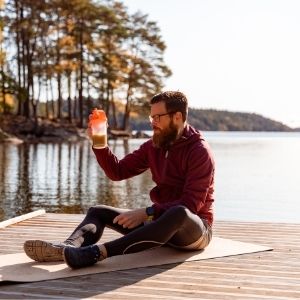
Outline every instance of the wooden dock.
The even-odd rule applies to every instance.
[[[253,300],[264,299],[276,300],[281,299],[300,299],[300,224],[256,223],[216,221],[214,228],[214,235],[245,242],[256,243],[274,248],[274,250],[265,252],[190,262],[120,271],[24,284],[8,284],[2,283],[0,289],[0,299],[55,299],[78,298],[117,299],[218,299],[226,300],[243,299]],[[22,245],[25,240],[34,238],[55,241],[63,240],[83,218],[83,215],[50,214],[46,213],[0,229],[0,254],[22,252]],[[104,234],[104,239],[108,240],[120,235],[107,229]]]

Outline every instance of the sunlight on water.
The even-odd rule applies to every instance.
[[[49,212],[81,213],[86,212],[91,205],[104,204],[130,208],[150,205],[148,194],[153,185],[149,171],[128,181],[113,182],[106,178],[103,171],[99,168],[89,143],[85,143],[4,145],[0,143],[0,221],[37,209],[44,208]],[[215,203],[216,219],[230,220],[289,222],[300,222],[299,214],[300,176],[300,134],[294,133],[238,133],[206,132],[205,135],[213,150],[216,162],[216,186]],[[144,140],[110,141],[110,147],[116,154],[120,158],[137,148]]]
[[[300,134],[296,133],[287,134],[279,133],[257,133],[229,134],[214,136],[206,135],[214,152],[217,166],[216,179],[216,215],[217,219],[239,220],[285,222],[300,222],[300,183]]]

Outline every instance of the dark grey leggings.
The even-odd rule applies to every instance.
[[[108,227],[124,235],[124,236],[115,240],[105,243],[104,246],[106,247],[108,256],[113,256],[117,255],[137,252],[148,249],[167,244],[176,248],[193,250],[202,249],[208,245],[211,239],[212,233],[210,226],[203,220],[196,215],[192,213],[185,206],[175,206],[169,209],[157,219],[147,224],[143,224],[132,229],[124,228],[121,225],[113,223],[113,219],[118,215],[124,211],[124,210],[108,206],[100,205],[92,207],[88,210],[87,215],[66,241],[77,247],[92,245],[99,241],[103,233],[105,227]]]

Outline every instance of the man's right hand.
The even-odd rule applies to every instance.
[[[147,220],[147,216],[145,207],[140,209],[137,209],[125,212],[120,214],[116,217],[114,218],[113,223],[117,223],[125,228],[127,228],[131,229],[138,226],[142,223]]]

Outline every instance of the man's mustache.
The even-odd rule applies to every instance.
[[[155,126],[152,126],[153,131],[154,130],[158,130],[161,131],[161,129]]]

